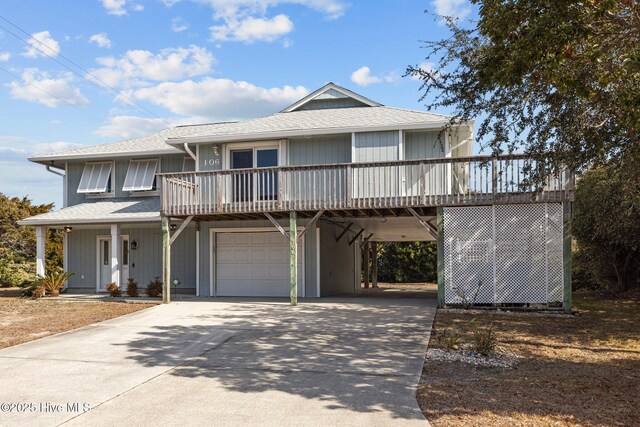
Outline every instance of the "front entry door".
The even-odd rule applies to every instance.
[[[112,282],[111,267],[111,237],[98,237],[98,263],[99,267],[98,276],[98,291],[106,291],[108,285]],[[129,276],[129,240],[128,236],[120,236],[121,252],[121,262],[120,287],[123,288]]]

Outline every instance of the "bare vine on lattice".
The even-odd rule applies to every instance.
[[[478,296],[483,283],[482,279],[480,279],[475,287],[468,294],[464,286],[454,286],[453,289],[456,295],[461,299],[462,305],[464,309],[469,309],[475,306],[477,301]]]

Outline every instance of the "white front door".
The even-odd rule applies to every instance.
[[[98,237],[98,291],[106,291],[108,284],[112,283],[111,264],[111,237]],[[129,276],[129,240],[128,236],[120,236],[121,252],[121,263],[120,286],[123,290]]]
[[[245,232],[227,233],[221,232],[216,234],[216,296],[251,296],[274,297],[288,297],[290,292],[289,265],[289,243],[280,232]],[[303,262],[304,256],[302,243],[298,244],[298,295],[303,297]]]

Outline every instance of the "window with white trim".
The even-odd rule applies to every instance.
[[[134,192],[156,190],[156,172],[158,165],[158,159],[148,159],[144,160],[131,160],[127,172],[124,183],[123,191]]]
[[[107,194],[112,192],[111,183],[111,177],[113,166],[113,162],[96,162],[94,163],[86,163],[83,172],[77,191],[77,193],[84,194]]]

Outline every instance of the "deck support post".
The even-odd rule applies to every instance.
[[[436,222],[437,234],[437,284],[438,308],[445,308],[445,278],[444,271],[445,267],[444,252],[444,234],[443,211],[443,207],[438,207],[437,210]]]
[[[367,289],[369,288],[370,278],[370,242],[366,241],[364,245],[364,288]]]
[[[45,276],[46,273],[45,268],[46,255],[45,254],[46,242],[46,238],[47,230],[45,226],[36,226],[36,274],[39,276]]]
[[[297,266],[298,262],[297,237],[297,219],[295,211],[290,211],[289,237],[290,247],[290,306],[297,306]]]
[[[163,290],[162,292],[163,296],[163,303],[166,304],[170,303],[170,287],[171,283],[170,274],[171,257],[170,250],[170,230],[169,219],[167,216],[163,215],[161,219],[162,237],[162,268]]]
[[[374,241],[372,243],[371,241],[372,257],[372,287],[374,288],[378,288],[378,242]]]
[[[572,236],[572,219],[571,221],[572,209],[571,202],[564,201],[562,205],[563,209],[563,308],[565,313],[571,313],[572,307],[572,250],[571,246]]]

